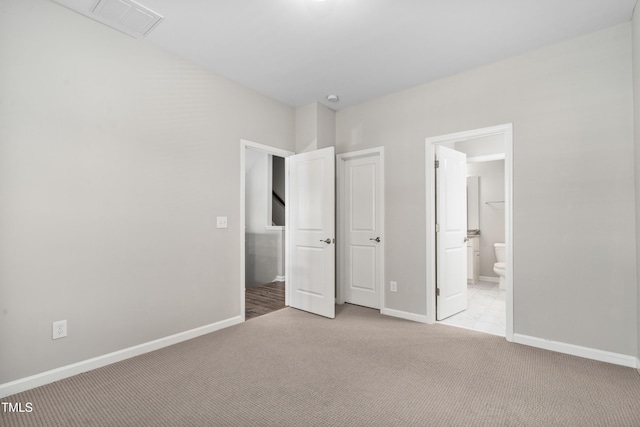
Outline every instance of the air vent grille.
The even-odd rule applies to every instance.
[[[98,18],[102,22],[131,35],[144,37],[162,21],[163,17],[147,8],[131,0],[99,0],[92,11]]]

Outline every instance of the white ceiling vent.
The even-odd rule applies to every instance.
[[[111,22],[122,28],[114,27],[128,33],[133,33],[138,36],[146,36],[163,18],[158,14],[145,7],[130,0],[99,0],[93,10],[96,15],[108,22]]]
[[[131,0],[54,0],[54,1],[95,20],[127,34],[137,38],[145,37],[163,20],[162,16],[155,12]]]

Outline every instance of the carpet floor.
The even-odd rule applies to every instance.
[[[263,315],[257,319],[28,391],[4,398],[2,402],[32,403],[32,413],[0,413],[0,426],[549,426],[640,426],[640,375],[637,370],[511,343],[500,337],[445,325],[426,325],[380,315],[377,311],[350,305],[338,306],[336,319],[330,320],[289,308]]]

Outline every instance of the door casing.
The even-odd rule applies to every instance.
[[[508,341],[513,341],[513,279],[514,275],[513,238],[513,123],[500,125],[427,138],[426,139],[425,159],[426,185],[426,304],[427,309],[426,318],[426,323],[436,323],[436,264],[435,197],[436,193],[435,182],[435,160],[434,145],[442,144],[488,136],[502,135],[505,149],[505,243],[507,268],[506,273],[506,327],[505,336]]]

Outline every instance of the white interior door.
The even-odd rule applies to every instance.
[[[466,154],[448,148],[437,144],[435,150],[436,159],[438,163],[436,170],[436,224],[436,273],[437,291],[436,302],[437,320],[442,320],[467,308],[467,266],[466,262],[467,220],[466,191]]]
[[[345,159],[341,165],[340,182],[341,198],[342,204],[340,213],[343,219],[342,231],[344,235],[340,235],[343,261],[343,269],[340,283],[343,301],[376,309],[380,308],[384,280],[383,275],[383,260],[384,246],[382,213],[383,201],[380,152]]]
[[[289,271],[287,279],[290,290],[289,306],[331,318],[335,318],[335,161],[334,148],[330,147],[325,149],[289,156],[289,172],[290,176],[289,199],[290,208],[289,213]]]

